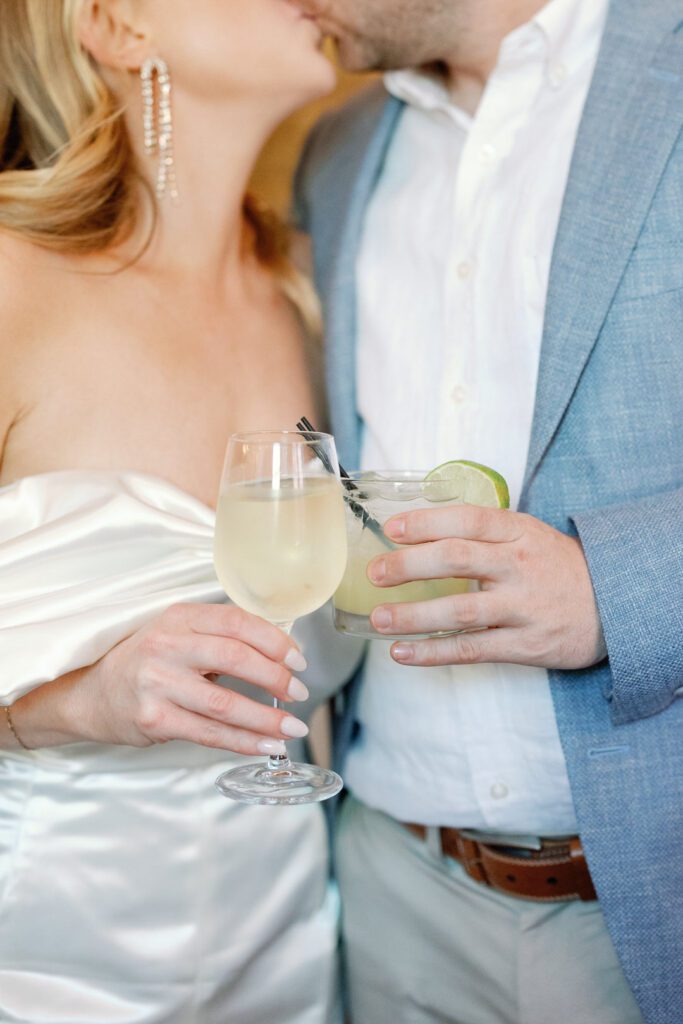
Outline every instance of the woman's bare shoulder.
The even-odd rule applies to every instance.
[[[0,230],[0,452],[3,446],[10,428],[22,411],[25,400],[24,378],[26,374],[27,357],[34,354],[36,339],[44,336],[49,314],[49,304],[54,302],[54,271],[47,255],[32,244]]]
[[[10,271],[18,269],[19,265],[32,258],[37,261],[39,248],[33,243],[8,230],[0,228],[0,259],[4,269]]]
[[[51,326],[65,299],[65,277],[60,256],[0,229],[0,360],[22,358],[32,353],[37,345],[51,336]]]
[[[22,324],[33,322],[43,309],[48,296],[52,294],[56,272],[52,255],[34,244],[11,234],[0,230],[0,344],[11,344],[17,333],[11,327],[20,328]]]

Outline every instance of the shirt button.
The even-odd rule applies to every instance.
[[[483,162],[488,163],[492,162],[495,158],[497,154],[496,147],[490,143],[486,143],[480,147],[480,158]]]
[[[566,65],[562,63],[558,63],[550,68],[548,77],[551,88],[555,89],[559,89],[566,79],[568,75],[568,69]]]
[[[490,789],[490,794],[492,798],[497,800],[506,798],[509,793],[508,787],[503,783],[499,782],[493,784]]]
[[[464,387],[458,385],[453,388],[451,392],[451,397],[454,402],[460,404],[465,400],[466,395],[466,391]]]
[[[459,277],[463,280],[469,277],[472,271],[472,267],[470,263],[466,261],[460,262],[457,267],[457,273]]]

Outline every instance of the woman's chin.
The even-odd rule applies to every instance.
[[[320,72],[317,76],[317,82],[315,88],[316,91],[315,96],[325,96],[334,91],[337,85],[338,79],[337,68],[326,58],[321,55],[321,65]]]
[[[300,53],[300,57],[296,61],[296,74],[301,80],[303,85],[305,80],[309,82],[315,95],[324,95],[335,88],[337,77],[337,72],[333,64],[323,52],[324,37],[318,25],[311,18],[301,17],[295,27],[300,36],[307,36],[305,40],[298,40],[304,44],[296,48]],[[294,53],[294,48],[289,52]]]
[[[337,82],[337,70],[329,59],[318,49],[309,54],[301,60],[291,75],[283,76],[281,84],[282,90],[290,93],[297,103],[304,103],[327,95],[335,89]]]

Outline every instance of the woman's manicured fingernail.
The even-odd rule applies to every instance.
[[[301,652],[295,648],[290,648],[290,649],[284,659],[284,665],[293,671],[300,672],[304,671],[307,667],[307,661]]]
[[[376,629],[381,630],[391,627],[392,623],[392,616],[391,611],[383,607],[379,607],[372,612],[371,619],[372,624]]]
[[[286,748],[284,742],[272,739],[265,739],[258,742],[257,746],[260,753],[268,755],[281,756],[286,754]]]
[[[288,687],[288,693],[289,697],[296,701],[306,701],[309,697],[309,691],[305,684],[295,677],[292,677]]]
[[[391,649],[391,654],[394,660],[401,662],[409,662],[413,660],[414,656],[414,646],[410,644],[401,643],[394,645]]]
[[[368,574],[371,580],[372,581],[377,583],[382,581],[386,575],[386,562],[384,558],[379,558],[372,562],[369,567]]]
[[[385,534],[393,538],[402,538],[405,534],[406,525],[404,519],[399,519],[388,522],[385,526]]]
[[[281,732],[287,736],[293,738],[303,738],[308,734],[309,730],[305,723],[297,719],[292,716],[288,716],[283,719],[281,726]]]

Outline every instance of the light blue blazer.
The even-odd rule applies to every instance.
[[[579,535],[587,557],[607,641],[609,660],[585,671],[550,672],[554,704],[584,846],[614,944],[648,1024],[683,1024],[683,389],[683,2],[679,0],[613,0],[597,67],[579,131],[553,255],[532,435],[521,508],[563,531]],[[296,218],[313,236],[316,277],[327,319],[327,376],[332,423],[344,465],[358,466],[361,430],[355,402],[356,257],[366,209],[403,107],[378,85],[320,123],[308,143],[296,180]],[[353,715],[353,697],[339,741],[348,744]]]

